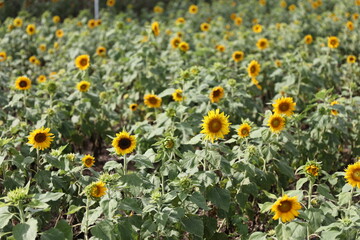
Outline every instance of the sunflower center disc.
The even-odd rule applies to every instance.
[[[81,59],[80,64],[80,65],[85,66],[86,66],[88,62],[87,59]]]
[[[152,97],[148,99],[150,100],[149,101],[150,103],[155,105],[156,103],[157,105],[157,99],[153,97]]]
[[[21,81],[19,84],[19,86],[23,88],[27,86],[27,82],[25,81]]]
[[[287,111],[289,109],[289,105],[287,103],[283,103],[282,105],[281,103],[279,107],[281,111]]]
[[[235,57],[236,59],[240,59],[241,58],[241,54],[236,54]]]
[[[213,97],[219,97],[220,95],[220,90],[215,90],[213,93]]]
[[[281,202],[278,208],[280,211],[284,213],[290,211],[291,209],[291,202],[287,201],[282,201],[284,202]]]
[[[256,69],[255,65],[254,67],[253,65],[250,69],[251,73],[255,73]]]
[[[80,88],[83,90],[87,89],[86,88],[86,84],[83,84],[83,86],[82,84]]]
[[[355,170],[353,174],[353,178],[357,181],[360,181],[360,169],[356,169],[358,170]]]
[[[126,149],[130,147],[131,145],[131,140],[127,138],[123,138],[119,140],[118,146],[122,149]]]
[[[182,95],[179,93],[176,94],[177,98],[182,98]]]
[[[244,129],[240,132],[244,135],[247,135],[248,134],[248,130]]]
[[[93,160],[89,158],[85,160],[86,165],[91,165],[92,161]]]
[[[331,45],[336,45],[336,41],[332,40],[334,41],[331,41]]]
[[[218,132],[221,128],[222,127],[221,122],[217,119],[212,120],[209,124],[209,130],[212,132]]]
[[[41,143],[45,141],[46,139],[46,134],[44,133],[37,133],[34,138],[37,143]]]
[[[274,127],[278,127],[280,125],[280,121],[277,119],[276,119],[272,121],[272,126]]]

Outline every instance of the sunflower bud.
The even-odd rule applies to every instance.
[[[171,139],[167,139],[163,142],[165,143],[163,144],[166,149],[172,149],[174,146],[174,141]]]
[[[171,108],[170,108],[166,110],[166,113],[168,117],[175,117],[176,115],[176,110]]]
[[[56,92],[57,88],[57,86],[55,82],[48,82],[47,87],[47,91],[52,94],[54,94]]]
[[[17,188],[8,192],[5,198],[5,202],[7,202],[11,203],[15,205],[17,205],[21,202],[24,202],[30,199],[30,197],[28,194],[28,189],[24,188]]]
[[[179,184],[181,188],[185,190],[189,190],[191,188],[192,184],[192,183],[191,179],[187,177],[184,177],[180,179]]]
[[[232,86],[232,87],[236,85],[236,80],[234,79],[229,79],[227,83],[231,86]]]
[[[74,153],[70,153],[66,155],[66,159],[70,161],[74,161],[74,160],[76,156]]]
[[[160,201],[162,196],[160,191],[156,190],[154,190],[151,194],[151,201],[149,202],[154,203],[156,203]]]

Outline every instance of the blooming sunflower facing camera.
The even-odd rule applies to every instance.
[[[345,171],[345,178],[349,184],[353,187],[356,187],[360,189],[360,162],[357,162],[351,165],[348,165],[347,169]]]
[[[196,14],[198,11],[198,7],[195,5],[191,5],[188,10],[190,14]]]
[[[245,138],[249,136],[251,130],[251,126],[247,123],[244,123],[240,125],[238,129],[238,136],[242,137],[240,138]]]
[[[312,43],[313,42],[313,38],[312,35],[308,34],[310,35],[306,35],[304,38],[304,42],[308,45]]]
[[[6,52],[0,52],[0,62],[2,62],[6,60],[7,59],[7,55]]]
[[[50,133],[50,128],[46,128],[42,127],[42,128],[32,131],[28,137],[28,143],[32,145],[33,145],[33,147],[37,149],[42,150],[49,148],[54,137],[52,133]]]
[[[200,132],[206,134],[205,139],[207,139],[213,142],[218,139],[220,138],[224,138],[224,135],[228,134],[230,132],[229,127],[230,124],[228,120],[229,116],[227,116],[222,112],[221,114],[219,109],[215,109],[217,110],[213,110],[209,111],[207,116],[204,116],[202,127],[203,130]]]
[[[106,4],[108,5],[106,6],[113,7],[115,5],[116,1],[117,0],[107,0]]]
[[[18,77],[15,82],[15,88],[19,90],[27,90],[31,88],[31,83],[32,83],[30,79],[28,77],[22,76],[20,77]]]
[[[56,37],[58,38],[62,38],[64,35],[64,33],[62,29],[58,29],[55,33]]]
[[[89,90],[91,83],[87,81],[82,81],[78,83],[76,87],[78,90],[78,91],[83,92],[87,92]]]
[[[114,147],[116,153],[120,155],[124,155],[133,152],[136,146],[136,139],[134,135],[130,135],[128,132],[124,131],[121,132],[116,134],[116,136],[113,140],[112,142],[112,146]]]
[[[172,93],[172,97],[174,101],[180,102],[184,100],[183,91],[180,89],[176,89],[174,93]]]
[[[328,47],[334,49],[334,48],[338,48],[340,43],[339,39],[337,37],[333,36],[329,37],[328,38]]]
[[[271,211],[275,213],[275,215],[272,219],[276,220],[280,218],[282,222],[287,222],[291,221],[296,217],[299,215],[299,211],[302,207],[298,201],[296,196],[292,197],[287,197],[289,196],[285,195],[284,196],[278,199],[272,206]]]
[[[205,31],[203,32],[209,31],[210,27],[211,26],[207,23],[202,23],[200,26],[201,31]]]
[[[81,70],[86,70],[90,65],[90,59],[89,55],[81,55],[77,57],[76,56],[75,63],[76,67],[80,69]]]
[[[179,37],[175,37],[170,40],[170,44],[172,47],[173,48],[178,48],[178,47],[181,42],[181,38]]]
[[[27,34],[30,35],[30,36],[35,34],[36,30],[36,26],[33,24],[29,24],[26,29]]]
[[[259,39],[256,45],[257,45],[258,49],[263,50],[267,48],[268,48],[269,44],[269,42],[266,38],[262,38],[260,39]]]
[[[244,53],[241,51],[235,51],[234,53],[233,51],[232,57],[235,62],[238,62],[243,60],[244,58]]]
[[[353,55],[349,55],[347,58],[347,63],[350,63],[351,64],[356,62],[356,57]]]
[[[159,23],[157,21],[155,23],[154,21],[151,25],[151,28],[153,33],[156,38],[160,33]]]
[[[84,157],[80,160],[84,163],[82,164],[88,168],[90,168],[94,165],[95,161],[95,158],[92,156],[88,154],[84,156]]]
[[[189,44],[183,41],[183,42],[180,43],[178,47],[181,51],[185,52],[189,50],[190,49]]]
[[[136,111],[138,106],[138,104],[134,103],[132,104],[130,104],[129,109],[132,111]]]
[[[37,81],[41,83],[47,82],[46,81],[47,79],[45,75],[40,75],[39,77],[38,75]]]
[[[209,97],[211,102],[214,103],[216,103],[220,101],[224,96],[224,89],[220,86],[216,86],[218,87],[214,87],[210,93]]]
[[[99,56],[105,56],[106,55],[106,51],[107,51],[105,47],[101,46],[99,46],[96,51],[96,54]]]
[[[268,126],[269,126],[271,131],[275,133],[279,133],[285,126],[285,118],[278,114],[274,114],[272,115],[271,115],[268,121]]]
[[[248,66],[247,71],[248,69],[248,75],[252,78],[254,78],[258,76],[260,72],[261,68],[260,64],[257,61],[253,60],[252,60]]]
[[[281,98],[276,100],[275,104],[272,104],[274,113],[279,114],[286,114],[284,115],[289,116],[293,115],[293,112],[295,109],[296,104],[291,97],[281,97]]]
[[[144,104],[151,108],[159,108],[161,106],[162,100],[161,98],[156,95],[152,94],[146,94],[144,97]]]

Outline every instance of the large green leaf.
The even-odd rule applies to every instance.
[[[202,238],[204,234],[204,225],[202,219],[198,216],[190,216],[182,219],[181,222],[183,226],[185,231],[195,235],[195,236],[200,237]]]
[[[206,195],[208,200],[215,204],[217,207],[227,212],[229,210],[230,204],[230,193],[228,190],[219,188],[217,187],[213,187],[208,190]]]
[[[16,225],[13,229],[13,235],[15,239],[16,240],[35,240],[37,236],[37,220],[33,218],[31,219],[30,219],[25,223],[21,223]]]

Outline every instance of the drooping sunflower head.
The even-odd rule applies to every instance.
[[[213,142],[218,139],[220,138],[224,138],[224,135],[228,134],[230,132],[229,128],[230,122],[229,124],[228,117],[230,116],[226,116],[223,112],[221,114],[219,109],[215,109],[217,110],[213,110],[209,111],[207,116],[204,116],[202,127],[203,130],[200,132],[205,134],[206,135],[205,139],[207,139]]]
[[[356,62],[356,57],[354,55],[351,55],[347,56],[347,63],[350,63],[351,64]]]
[[[81,55],[77,57],[76,56],[75,63],[76,67],[80,69],[81,70],[86,70],[90,65],[90,59],[89,55]]]
[[[278,199],[272,206],[271,211],[275,213],[275,215],[272,219],[276,220],[280,218],[282,222],[287,222],[291,221],[300,214],[299,213],[298,209],[299,210],[302,208],[300,204],[297,199],[297,196],[291,197],[286,196],[288,195],[284,195],[284,196]]]
[[[313,42],[313,38],[312,35],[309,34],[304,37],[304,42],[309,45],[310,44]]]
[[[338,48],[338,47],[340,43],[339,39],[337,37],[333,36],[329,37],[328,38],[328,47],[334,49],[334,48]]]
[[[254,78],[258,76],[260,72],[261,68],[260,64],[257,61],[253,60],[252,60],[248,66],[247,71],[248,69],[248,75],[252,78]]]
[[[38,60],[36,56],[32,56],[29,58],[29,62],[33,64],[36,64],[37,60]]]
[[[331,109],[331,114],[335,116],[338,115],[338,111],[334,109]],[[333,101],[329,104],[332,106],[340,104],[339,103],[339,102],[335,100],[336,101]]]
[[[7,59],[7,55],[6,52],[0,52],[0,62],[2,62],[6,60]]]
[[[247,123],[244,123],[240,125],[237,132],[238,134],[238,136],[242,137],[240,138],[245,138],[249,136],[251,130],[251,126]]]
[[[191,5],[188,10],[190,14],[196,14],[198,11],[198,7],[195,5]]]
[[[275,103],[271,105],[275,108],[273,110],[275,114],[285,114],[286,116],[290,116],[294,113],[293,112],[295,109],[296,104],[291,97],[282,97],[279,99],[277,99]]]
[[[183,91],[180,89],[176,89],[174,93],[172,93],[173,100],[179,102],[184,100]]]
[[[55,24],[60,22],[61,18],[58,16],[54,16],[52,19]]]
[[[262,26],[259,24],[257,24],[252,27],[253,32],[257,33],[261,33],[262,31]]]
[[[274,114],[272,115],[271,115],[268,121],[268,124],[267,124],[270,128],[271,131],[275,133],[280,133],[280,132],[285,126],[285,118],[278,114]]]
[[[33,24],[29,24],[26,29],[27,34],[30,35],[30,36],[35,34],[36,30],[36,26]]]
[[[175,37],[170,40],[170,44],[172,47],[173,48],[178,48],[178,47],[181,42],[181,38],[179,37]]]
[[[311,177],[315,177],[319,176],[319,174],[321,170],[321,165],[318,163],[314,161],[311,161],[307,162],[304,166],[304,171],[307,176]]]
[[[357,162],[351,165],[348,165],[347,169],[345,171],[345,178],[349,184],[353,187],[355,187],[360,188],[360,162]]]
[[[113,140],[112,142],[112,146],[114,147],[116,153],[120,155],[124,155],[133,152],[136,146],[136,139],[134,135],[130,135],[128,132],[124,131],[121,132],[116,134],[116,136]]]
[[[210,27],[211,26],[207,23],[202,23],[200,26],[201,31],[209,31]]]
[[[83,80],[84,81],[80,81],[79,84],[78,82],[76,87],[78,91],[83,92],[87,92],[89,90],[91,83],[87,81]]]
[[[42,127],[42,128],[32,131],[28,137],[28,144],[34,145],[32,146],[37,149],[42,150],[49,148],[54,137],[52,133],[50,133],[50,128],[46,128]]]
[[[209,96],[210,100],[212,103],[216,103],[220,101],[224,96],[224,89],[220,86],[216,86],[218,87],[214,87],[211,91]]]
[[[15,88],[19,90],[27,90],[31,88],[31,83],[32,83],[30,79],[28,77],[22,76],[20,77],[18,77],[15,82]]]
[[[88,167],[86,168],[90,168],[94,165],[95,161],[95,158],[92,156],[88,154],[84,156],[81,160],[84,166]]]
[[[91,29],[95,28],[96,26],[96,20],[95,19],[92,19],[88,20],[87,26]]]
[[[106,6],[113,7],[115,5],[116,1],[117,0],[107,0],[106,4],[108,5]]]
[[[218,50],[220,52],[224,52],[225,50],[225,46],[220,44],[218,45],[216,45],[216,50]]]
[[[21,27],[23,24],[23,20],[20,18],[15,18],[13,22],[13,25],[16,27]]]
[[[107,51],[105,47],[101,46],[99,46],[96,51],[96,54],[99,56],[105,56]]]
[[[144,97],[144,104],[151,108],[159,108],[161,106],[162,100],[161,98],[156,95],[152,94],[146,94]]]
[[[152,31],[155,37],[157,37],[160,33],[159,23],[156,21],[152,23],[151,26]]]
[[[189,44],[183,41],[181,43],[180,42],[178,47],[181,51],[185,52],[189,50],[190,49]]]
[[[129,109],[132,111],[136,111],[138,107],[138,104],[134,103],[132,104],[130,104]]]
[[[182,17],[178,17],[180,18],[177,18],[175,22],[177,25],[182,24],[183,24],[187,21]]]
[[[232,57],[235,62],[238,62],[243,60],[244,58],[244,53],[241,51],[235,51],[234,53],[233,51]]]
[[[349,21],[346,23],[346,27],[351,31],[355,30],[354,29],[354,25],[352,21]]]
[[[38,75],[37,81],[41,83],[47,82],[46,81],[47,79],[45,75],[40,75],[39,77]]]
[[[267,48],[268,48],[269,44],[269,42],[266,38],[262,38],[258,40],[256,46],[257,44],[258,49],[263,50]]]

